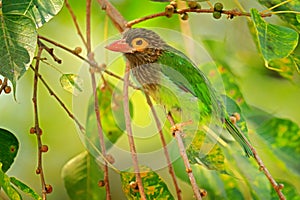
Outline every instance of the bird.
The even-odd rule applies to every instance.
[[[158,103],[163,105],[168,112],[175,108],[180,108],[180,101],[184,101],[184,105],[186,105],[187,109],[192,108],[187,113],[195,113],[195,104],[199,109],[199,120],[205,119],[206,117],[213,116],[214,120],[217,120],[216,124],[221,124],[228,131],[244,150],[246,157],[254,156],[250,143],[248,140],[230,118],[230,116],[227,112],[221,97],[216,91],[206,76],[188,56],[168,44],[155,32],[149,29],[141,28],[131,28],[124,31],[121,39],[117,40],[106,46],[108,50],[122,53],[130,64],[130,68],[133,76],[142,87],[147,94]],[[174,89],[176,94],[174,95]]]

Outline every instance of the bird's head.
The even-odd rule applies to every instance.
[[[123,37],[119,40],[115,41],[107,46],[105,47],[109,50],[123,53],[125,56],[133,66],[137,66],[141,65],[155,62],[159,56],[162,52],[166,44],[160,37],[159,35],[152,31],[147,29],[139,28],[134,29],[128,29],[123,33]]]

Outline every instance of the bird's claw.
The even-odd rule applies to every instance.
[[[241,118],[240,114],[236,112],[234,113],[230,116],[230,120],[233,124],[237,124],[235,123],[241,119]]]
[[[188,125],[192,124],[192,120],[189,120],[189,121],[178,123],[177,123],[171,127],[171,130],[174,136],[175,132],[179,131],[182,132],[182,127]]]

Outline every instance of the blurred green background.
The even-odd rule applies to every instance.
[[[232,20],[228,20],[224,17],[219,20],[214,20],[210,14],[190,15],[190,20],[182,24],[189,23],[192,31],[193,38],[200,41],[204,39],[218,40],[225,50],[221,51],[216,47],[216,56],[221,57],[229,63],[233,71],[237,76],[237,81],[240,85],[243,95],[248,103],[271,113],[279,117],[287,118],[292,120],[300,125],[300,114],[299,110],[300,88],[298,84],[282,78],[266,69],[249,32],[246,17],[237,17]],[[49,195],[47,199],[68,199],[61,177],[61,169],[66,162],[84,149],[78,136],[75,125],[50,94],[40,83],[38,97],[40,124],[43,130],[42,142],[49,146],[49,152],[44,155],[44,168],[46,176],[46,182],[54,186],[53,193]],[[33,107],[32,102],[33,72],[29,70],[18,82],[17,91],[17,101],[14,100],[12,95],[0,95],[0,127],[10,130],[18,137],[20,144],[20,149],[17,157],[8,174],[19,178],[37,191],[40,191],[40,178],[35,173],[37,162],[37,148],[36,137],[29,134],[29,130],[34,124]],[[60,13],[39,30],[39,34],[59,42],[71,48],[79,46],[84,49],[67,9],[64,7]],[[112,2],[128,21],[152,13],[163,11],[166,4],[152,2],[148,0],[133,1],[129,0],[114,0]],[[60,73],[46,65],[42,65],[40,72],[59,97],[63,99],[68,108],[72,109],[72,95],[62,89],[59,82]],[[92,8],[92,42],[94,48],[105,39],[104,33],[105,25],[105,14],[101,9],[98,3],[94,1]],[[82,64],[82,61],[55,47],[55,53],[64,61],[58,68],[67,73],[77,73]],[[164,17],[150,20],[139,24],[138,27],[161,27],[180,31],[180,21],[176,15],[169,19]],[[85,1],[69,0],[82,30],[85,28]],[[240,2],[246,10],[254,7],[261,11],[265,9],[254,1],[241,0]],[[108,28],[109,37],[119,33],[109,21]],[[225,8],[235,8],[233,1],[223,1]],[[266,21],[282,23],[278,17],[274,16]],[[272,164],[272,161],[265,158],[267,166]],[[284,177],[284,174],[278,174],[272,169],[276,175]],[[256,147],[260,152],[259,143]],[[53,63],[50,57],[49,62]]]

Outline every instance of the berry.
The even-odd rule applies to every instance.
[[[176,1],[172,1],[171,0],[170,5],[174,7],[174,9],[177,9],[177,2]]]
[[[80,54],[82,52],[82,48],[80,47],[76,47],[74,50],[75,55],[76,54]]]
[[[48,146],[46,145],[42,145],[40,149],[40,151],[45,153],[46,152],[48,151]]]
[[[220,19],[221,17],[221,13],[218,11],[214,11],[213,13],[213,17],[216,19]]]
[[[172,14],[174,13],[174,7],[171,5],[167,5],[165,8],[166,17],[170,18],[171,16],[172,18]]]
[[[107,154],[106,157],[107,161],[112,164],[116,161],[115,160],[114,158],[111,154]]]
[[[7,86],[4,87],[4,91],[7,95],[8,94],[11,92],[11,87],[7,85]]]
[[[35,127],[31,127],[30,130],[30,134],[35,134],[36,132]]]
[[[233,116],[230,116],[229,118],[232,124],[236,124],[237,119]]]
[[[193,9],[201,9],[201,5],[197,2],[195,1],[188,1],[188,6]]]
[[[36,173],[37,175],[41,173],[41,171],[38,167],[36,170]]]
[[[103,180],[99,180],[98,183],[99,188],[100,187],[104,187],[105,185],[105,181]]]
[[[135,192],[138,192],[139,190],[138,185],[136,181],[131,181],[129,184],[130,188]]]
[[[47,194],[48,192],[48,194],[52,192],[53,190],[52,186],[50,184],[46,184],[45,188],[46,192]]]
[[[201,197],[206,197],[207,195],[207,191],[203,189],[200,189],[200,193]]]
[[[223,4],[218,2],[214,4],[214,11],[219,11],[220,13],[223,9]]]
[[[183,13],[181,16],[181,19],[184,20],[188,20],[189,17],[187,13]]]

